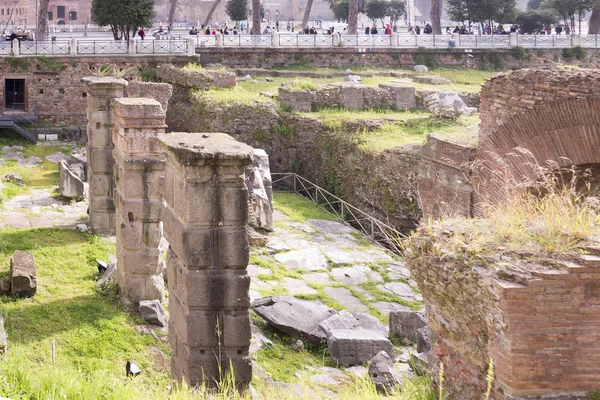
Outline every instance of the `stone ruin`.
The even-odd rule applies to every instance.
[[[162,235],[169,244],[166,256],[169,297],[169,340],[173,352],[171,370],[174,379],[193,385],[203,384],[214,385],[233,367],[237,384],[244,386],[253,377],[248,352],[250,343],[249,294],[250,279],[246,271],[249,253],[246,225],[249,219],[260,229],[273,229],[271,182],[267,154],[236,141],[228,135],[219,133],[165,133],[165,109],[155,99],[123,97],[128,82],[112,78],[84,78],[88,88],[88,134],[90,225],[95,233],[115,233],[117,238],[117,258],[116,279],[123,304],[132,310],[140,306],[150,313],[164,298],[163,257],[160,248]]]

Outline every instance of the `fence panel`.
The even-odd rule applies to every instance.
[[[25,55],[65,55],[70,53],[70,41],[22,41],[19,43],[20,47],[20,54]]]
[[[12,44],[10,41],[6,41],[4,42],[0,42],[0,55],[10,55],[12,51]]]
[[[595,35],[581,35],[580,38],[580,46],[588,48],[597,48],[598,46],[598,35],[593,34]]]

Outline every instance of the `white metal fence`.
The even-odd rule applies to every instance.
[[[153,40],[123,41],[107,40],[71,39],[69,40],[27,41],[12,41],[0,42],[0,57],[15,55],[29,56],[38,55],[134,55],[138,54],[143,55],[180,55],[193,53],[194,48],[190,46],[196,42],[191,42],[187,39]]]

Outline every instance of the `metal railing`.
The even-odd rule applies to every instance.
[[[19,51],[21,55],[65,55],[70,54],[70,41],[51,41],[45,40],[47,41],[21,41],[19,44]]]
[[[86,39],[53,40],[39,41],[26,41],[0,42],[0,57],[14,55],[30,56],[37,55],[130,55],[141,54],[170,55],[187,54],[190,50],[189,39],[150,40],[129,40],[131,41],[106,39],[96,40],[92,40]]]
[[[85,55],[106,54],[128,54],[128,46],[126,41],[104,40],[77,40],[77,54]]]
[[[294,173],[271,173],[273,191],[293,193],[307,198],[322,208],[338,217],[342,221],[366,235],[375,243],[400,255],[402,250],[400,243],[400,239],[405,236],[400,232],[386,223],[382,222],[363,211],[343,200],[312,182]]]
[[[186,39],[174,39],[172,40],[164,40],[166,41],[159,40],[137,41],[135,42],[136,50],[136,54],[183,54],[187,53],[188,49],[188,43]]]

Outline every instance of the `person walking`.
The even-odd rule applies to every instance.
[[[145,35],[146,35],[143,27],[141,28],[140,29],[138,33],[142,41],[143,39],[144,41]]]

